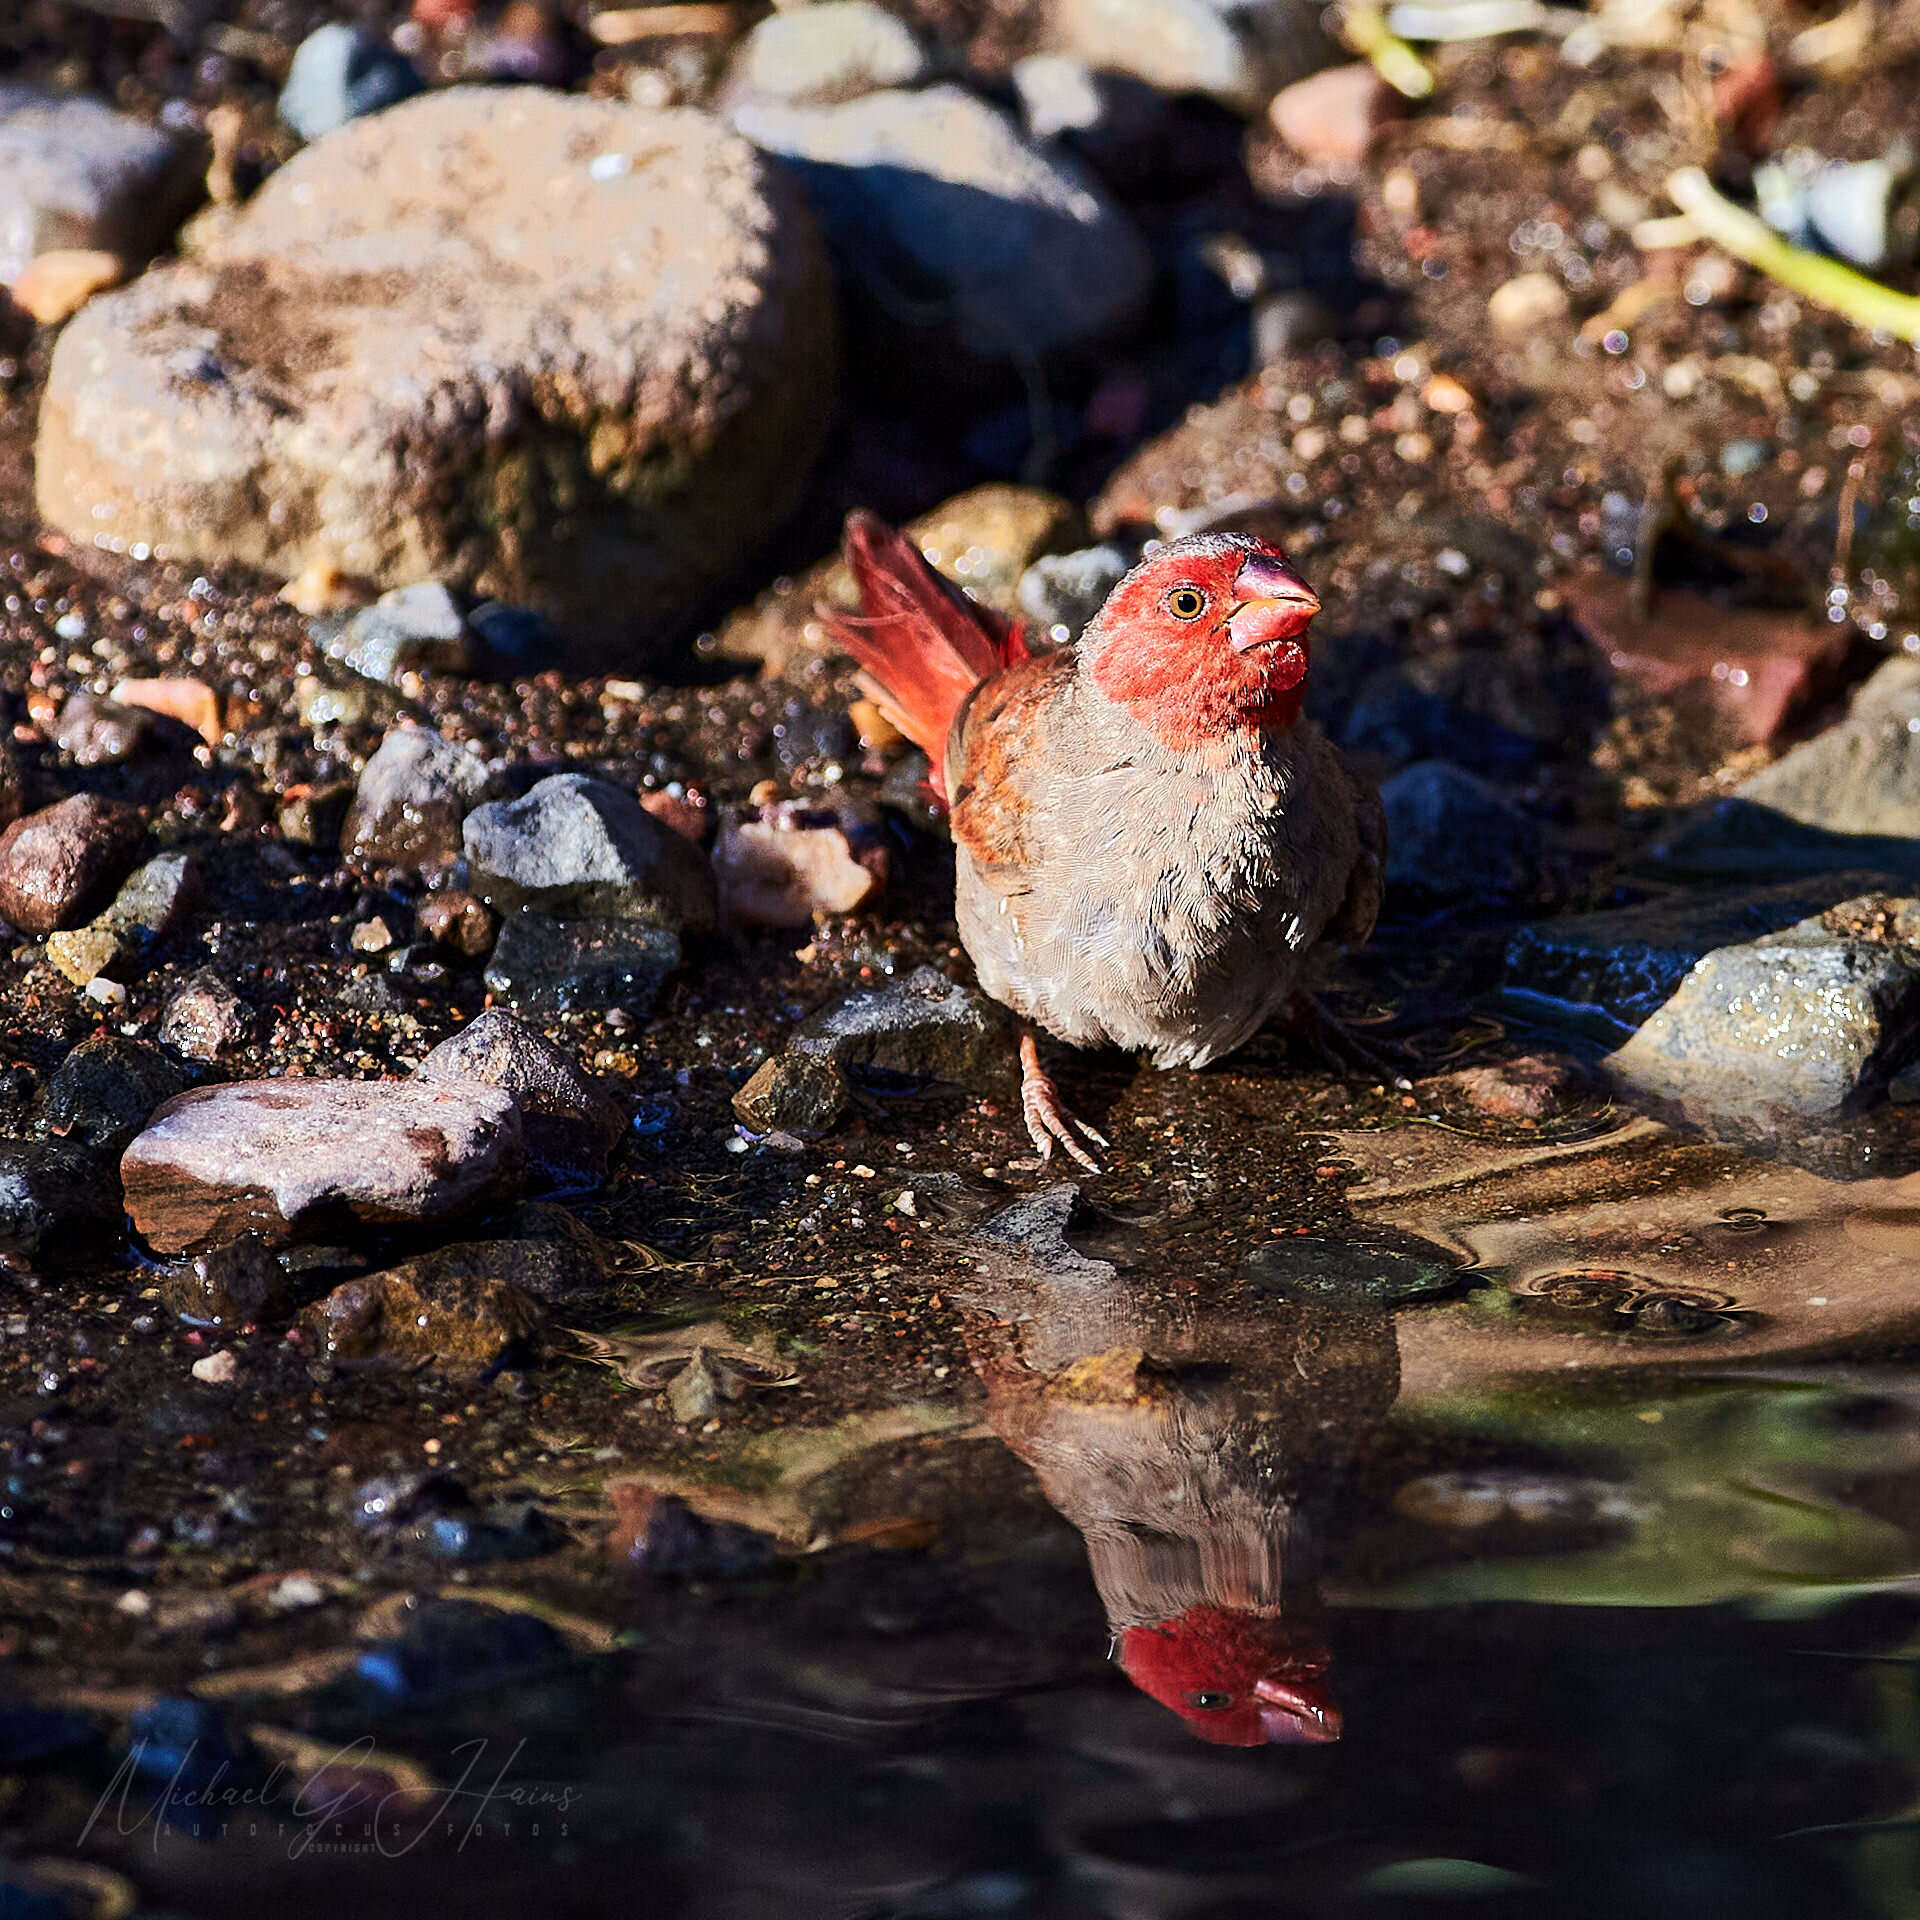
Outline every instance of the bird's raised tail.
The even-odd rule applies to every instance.
[[[833,643],[853,659],[886,717],[929,756],[932,784],[944,799],[944,754],[953,720],[972,690],[990,675],[1030,655],[1020,627],[964,596],[929,565],[913,542],[871,513],[856,509],[846,521],[843,550],[861,596],[858,614],[822,605],[818,613]]]

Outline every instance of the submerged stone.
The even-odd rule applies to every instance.
[[[852,1090],[838,1064],[830,1058],[795,1051],[766,1060],[735,1095],[731,1106],[741,1122],[757,1133],[785,1132],[803,1137],[827,1134],[852,1104]]]
[[[544,1317],[530,1295],[477,1262],[433,1255],[407,1262],[381,1273],[345,1281],[302,1316],[328,1358],[408,1364],[429,1361],[476,1368],[489,1367],[515,1349],[537,1344]]]
[[[506,920],[483,977],[489,991],[523,1014],[553,1014],[588,1008],[601,1013],[616,1007],[640,1019],[650,1014],[664,985],[680,966],[683,954],[678,937],[668,929],[633,920],[583,919],[563,921],[525,912]]]

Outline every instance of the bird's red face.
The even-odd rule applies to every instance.
[[[1137,1687],[1179,1715],[1195,1735],[1213,1744],[1253,1746],[1269,1743],[1324,1744],[1339,1740],[1343,1719],[1325,1684],[1331,1658],[1323,1642],[1276,1617],[1196,1606],[1171,1621],[1126,1630],[1120,1637],[1119,1663]]]
[[[1129,709],[1169,746],[1188,749],[1240,729],[1287,727],[1298,717],[1309,663],[1305,635],[1320,601],[1277,547],[1242,535],[1200,535],[1173,542],[1141,563],[1117,585],[1081,643],[1095,684],[1111,699]]]

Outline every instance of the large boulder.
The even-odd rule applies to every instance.
[[[816,233],[798,196],[740,140],[697,111],[660,111],[525,88],[445,90],[355,122],[296,156],[193,262],[164,266],[87,308],[59,340],[42,406],[35,472],[42,514],[72,536],[111,548],[250,565],[286,576],[329,566],[387,587],[433,578],[537,609],[602,655],[673,630],[794,502],[832,410],[837,351],[830,282]]]

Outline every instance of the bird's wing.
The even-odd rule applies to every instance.
[[[1027,891],[1029,873],[1038,858],[1036,774],[1048,759],[1049,716],[1074,674],[1074,656],[1065,650],[1024,660],[993,676],[976,689],[954,720],[946,757],[951,796],[950,826],[955,841],[971,855],[982,878],[997,892],[1010,895]]]

